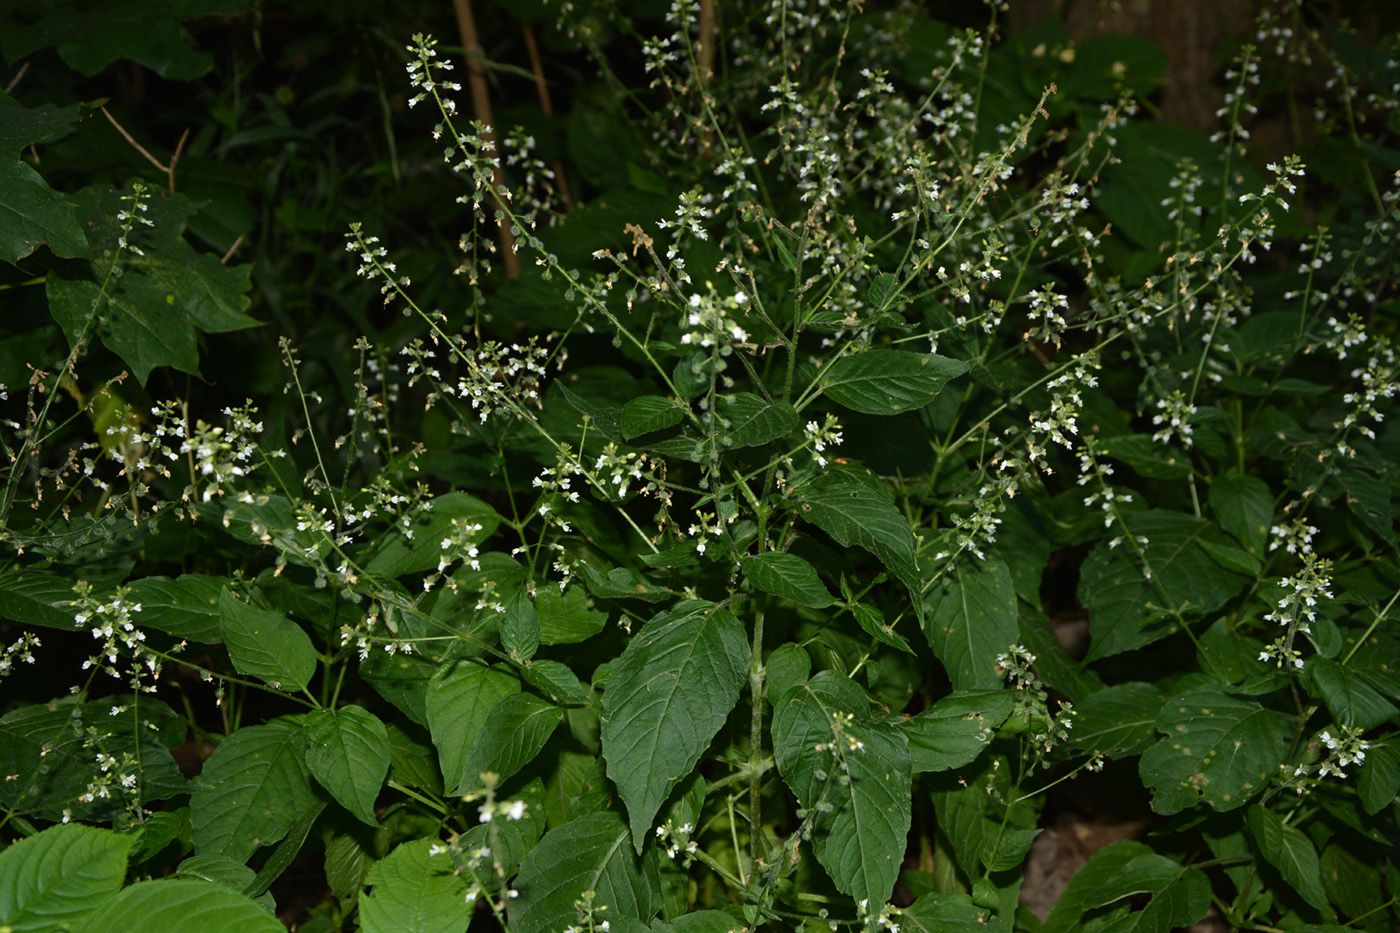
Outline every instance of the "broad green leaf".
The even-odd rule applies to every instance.
[[[261,846],[272,845],[289,833],[304,813],[320,803],[304,764],[305,738],[300,722],[278,720],[262,725],[246,726],[225,738],[205,764],[191,798],[195,851],[201,855],[222,855],[244,862]]]
[[[1249,809],[1247,820],[1250,834],[1262,857],[1277,870],[1291,889],[1295,891],[1312,906],[1323,911],[1328,911],[1328,901],[1322,884],[1318,854],[1312,843],[1299,828],[1285,824],[1280,816],[1263,806],[1256,804]]]
[[[989,910],[974,903],[972,897],[966,894],[930,893],[922,896],[902,912],[899,919],[900,930],[910,933],[980,933],[988,929]]]
[[[623,407],[620,420],[620,428],[624,439],[630,441],[639,436],[671,427],[684,420],[686,409],[673,400],[657,396],[641,396],[631,400]]]
[[[142,799],[148,803],[188,792],[189,787],[168,749],[184,741],[186,726],[184,719],[155,697],[121,695],[83,704],[68,696],[48,703],[17,707],[0,718],[0,812],[14,811],[58,822],[64,815],[80,820],[108,819],[125,805],[120,794],[85,802],[78,800],[101,775],[94,749],[99,748],[120,760],[127,755],[141,762],[139,783]],[[110,714],[113,707],[122,711],[117,716]]]
[[[1373,860],[1364,860],[1346,848],[1344,842],[1333,842],[1326,847],[1319,860],[1320,876],[1329,900],[1351,918],[1377,914],[1384,909],[1388,894],[1383,895],[1381,876]],[[1355,929],[1345,926],[1341,929]]]
[[[772,442],[796,430],[801,421],[791,405],[785,402],[769,402],[752,393],[739,392],[719,396],[715,411],[720,445],[729,448],[759,446]]]
[[[1221,812],[1244,806],[1276,774],[1287,753],[1292,731],[1288,718],[1251,700],[1235,698],[1216,685],[1198,687],[1169,698],[1159,715],[1156,728],[1164,737],[1143,753],[1138,770],[1143,781],[1153,792],[1152,808],[1157,812],[1170,815],[1202,802]]]
[[[774,754],[780,774],[807,813],[813,814],[813,846],[818,859],[839,889],[854,898],[876,904],[889,900],[904,853],[911,821],[911,769],[909,749],[904,734],[894,726],[870,721],[869,703],[862,690],[846,676],[826,670],[803,686],[786,693],[777,705],[772,726]]]
[[[467,544],[481,543],[499,527],[499,518],[493,509],[480,499],[465,493],[453,492],[435,498],[424,503],[403,520],[398,522],[365,566],[367,573],[392,577],[431,570],[437,567],[447,553],[442,542],[450,538],[464,551]]]
[[[786,643],[773,650],[765,660],[764,673],[766,684],[766,698],[770,704],[775,705],[787,691],[806,684],[811,675],[811,658],[803,647],[792,643]]]
[[[648,877],[638,856],[631,849],[629,828],[618,813],[606,811],[585,815],[550,830],[526,857],[513,885],[520,896],[510,904],[508,917],[512,933],[557,933],[580,918],[576,904],[585,892],[594,892],[593,905],[607,907],[603,917],[649,921],[660,907],[653,879]]]
[[[467,880],[454,870],[452,858],[436,839],[419,839],[400,844],[389,855],[372,866],[365,879],[370,892],[361,895],[358,902],[361,929],[367,933],[464,933],[471,921],[473,905],[466,900]]]
[[[1355,469],[1343,470],[1339,478],[1345,492],[1344,501],[1353,514],[1374,534],[1394,549],[1398,546],[1393,513],[1391,483]]]
[[[568,666],[561,662],[545,659],[536,659],[520,669],[520,675],[525,682],[559,704],[569,706],[584,706],[589,704],[592,695]]]
[[[222,639],[220,596],[228,582],[226,578],[194,574],[186,574],[175,578],[147,577],[134,581],[128,588],[129,601],[141,603],[140,625],[154,628],[179,638],[209,644],[218,644]]]
[[[192,856],[183,860],[176,868],[176,877],[211,881],[242,892],[255,881],[256,872],[242,862],[223,856]]]
[[[873,476],[846,469],[830,468],[799,493],[798,514],[806,521],[819,527],[844,547],[858,546],[876,556],[908,589],[917,612],[922,618],[923,606],[919,598],[920,582],[917,567],[913,532],[906,518],[894,505],[889,495]]]
[[[1091,640],[1087,661],[1093,661],[1145,646],[1170,635],[1177,628],[1173,614],[1193,615],[1216,611],[1245,586],[1246,577],[1223,568],[1199,542],[1213,532],[1209,523],[1186,514],[1166,511],[1129,514],[1124,520],[1127,534],[1144,541],[1141,557],[1120,529],[1114,529],[1113,538],[1098,545],[1082,565],[1078,597],[1089,613]]]
[[[55,573],[27,568],[7,571],[0,575],[0,618],[31,626],[39,626],[70,632],[76,629],[75,610],[67,604],[74,598],[73,581]]]
[[[517,662],[528,661],[537,651],[541,641],[541,622],[528,592],[523,586],[507,605],[500,627],[501,647]]]
[[[796,555],[785,552],[770,551],[745,558],[742,565],[745,579],[758,590],[809,608],[823,608],[832,604],[833,598],[810,563]]]
[[[867,298],[874,310],[878,311],[883,309],[899,291],[899,278],[893,274],[886,272],[880,272],[873,279],[867,293]]]
[[[608,773],[627,808],[635,848],[639,852],[660,807],[680,780],[689,776],[734,707],[747,674],[750,657],[744,628],[731,612],[706,602],[690,601],[652,618],[634,635],[612,668],[602,699],[601,740]]]
[[[89,916],[78,929],[82,933],[109,933],[121,930],[161,933],[286,933],[283,924],[255,901],[220,883],[191,879],[163,879],[139,882],[126,888]]]
[[[1010,812],[991,803],[997,790],[1003,796],[1009,785],[995,786],[1001,774],[990,772],[971,782],[959,775],[949,775],[941,781],[941,789],[933,793],[932,800],[939,827],[951,844],[958,865],[971,881],[977,879],[984,868],[992,872],[1004,871],[1022,864],[1040,830],[1029,823],[1034,817],[1033,811],[1024,805]]]
[[[657,920],[651,924],[650,933],[742,933],[747,928],[745,924],[720,910],[701,910],[692,913],[684,914],[669,921]]]
[[[0,33],[0,48],[12,62],[41,49],[55,48],[66,65],[89,77],[97,74],[116,61],[126,59],[146,66],[164,78],[183,81],[203,75],[213,66],[213,57],[192,47],[190,38],[182,24],[205,16],[245,14],[251,7],[249,0],[181,0],[175,4],[164,0],[107,0],[94,7],[65,0],[56,2],[21,8],[23,12]]]
[[[1389,720],[1400,712],[1400,708],[1385,695],[1382,685],[1375,683],[1377,677],[1391,679],[1372,671],[1348,668],[1331,659],[1319,656],[1311,659],[1307,664],[1306,675],[1315,687],[1315,692],[1325,703],[1335,722],[1367,731]]]
[[[1210,907],[1211,891],[1209,880],[1199,870],[1184,867],[1137,841],[1120,841],[1099,850],[1072,877],[1042,929],[1042,933],[1064,933],[1081,930],[1132,930],[1147,933],[1166,933],[1187,928],[1204,916]],[[1146,897],[1145,905],[1140,900],[1119,906],[1108,915],[1087,916],[1125,899]]]
[[[482,787],[481,774],[494,773],[500,782],[506,781],[537,755],[564,717],[558,707],[531,694],[516,693],[501,700],[491,709],[463,766],[463,779],[449,794],[461,795]]]
[[[1143,434],[1123,434],[1095,440],[1095,450],[1099,454],[1125,463],[1141,476],[1151,479],[1171,480],[1184,479],[1192,473],[1189,458]]]
[[[0,852],[0,929],[21,933],[44,930],[69,929],[121,887],[127,871],[128,855],[137,837],[75,824],[53,826]]]
[[[521,691],[516,677],[503,668],[490,668],[477,663],[463,662],[437,671],[428,686],[426,697],[427,723],[437,750],[445,786],[453,788],[466,784],[476,785],[479,776],[467,772],[468,760],[495,706],[504,699]]]
[[[304,723],[307,743],[305,764],[312,775],[353,816],[371,826],[378,826],[374,805],[389,769],[390,759],[386,727],[374,714],[360,706],[349,706],[336,710],[321,709],[308,714]]]
[[[241,674],[257,677],[276,688],[291,692],[306,689],[316,669],[316,653],[309,637],[297,624],[281,614],[258,608],[240,600],[226,589],[219,598],[222,637],[234,667]]]
[[[369,870],[375,862],[372,839],[362,839],[359,831],[332,834],[325,842],[324,873],[331,892],[338,898],[347,900],[357,895],[364,883]]]
[[[924,407],[936,397],[948,380],[963,375],[969,368],[966,363],[935,355],[887,349],[870,349],[839,358],[827,371],[822,380],[823,391],[833,401],[859,412],[875,415],[891,415]]]
[[[1251,553],[1261,557],[1265,554],[1274,512],[1273,497],[1267,485],[1256,477],[1233,470],[1213,478],[1209,490],[1209,501],[1212,513],[1223,529],[1229,533]]]
[[[540,622],[540,641],[545,645],[572,644],[585,641],[602,631],[607,623],[608,615],[591,607],[587,594],[581,586],[574,585],[561,592],[554,586],[540,588],[536,596],[535,606]]]
[[[1367,757],[1357,773],[1357,789],[1360,802],[1368,815],[1374,815],[1392,802],[1400,791],[1400,748],[1393,739],[1383,743],[1373,743],[1367,753]]]
[[[1166,698],[1156,686],[1142,682],[1129,682],[1112,686],[1091,694],[1075,704],[1076,717],[1071,738],[1075,745],[1087,753],[1099,753],[1109,760],[1139,754],[1153,743],[1155,736],[1155,725]]]
[[[1019,639],[1017,598],[1009,568],[1001,558],[990,554],[985,560],[975,561],[966,556],[955,564],[929,592],[923,626],[931,648],[946,670],[955,689],[992,688],[1001,682],[995,659]]]
[[[0,261],[15,263],[28,256],[41,246],[47,244],[56,255],[67,258],[83,257],[88,249],[87,240],[75,214],[73,206],[59,194],[51,190],[46,181],[29,164],[0,156]]]
[[[0,90],[0,156],[17,156],[25,147],[46,142],[64,135],[80,120],[87,105],[79,104],[61,107],[50,104],[44,104],[34,107],[26,107],[4,92]]]
[[[954,693],[937,701],[934,705],[900,724],[900,728],[907,739],[913,773],[944,771],[960,767],[973,761],[990,742],[998,729],[1011,714],[1016,697],[1010,690],[979,690]]]

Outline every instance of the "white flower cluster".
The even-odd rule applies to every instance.
[[[1190,449],[1194,444],[1192,420],[1198,409],[1183,391],[1174,388],[1170,393],[1156,401],[1157,412],[1152,419],[1152,423],[1157,429],[1152,436],[1155,441],[1168,445],[1175,436],[1185,448]]]
[[[684,822],[677,827],[670,818],[665,823],[656,827],[655,834],[669,859],[674,860],[680,858],[683,866],[690,866],[699,845],[691,838],[695,828],[690,822]]]
[[[840,421],[829,412],[821,424],[814,420],[805,423],[805,443],[810,444],[814,452],[813,456],[819,467],[824,468],[829,463],[825,455],[829,448],[839,447],[843,442]]]
[[[6,678],[14,669],[16,661],[30,665],[35,664],[35,657],[32,650],[41,646],[41,642],[37,635],[27,632],[23,632],[18,639],[0,651],[0,679]]]
[[[135,624],[134,617],[142,611],[142,603],[129,601],[125,588],[119,588],[106,599],[95,597],[91,583],[80,581],[74,588],[77,598],[72,602],[77,610],[74,616],[75,628],[87,628],[99,647],[96,653],[83,662],[82,670],[98,669],[117,679],[125,679],[133,691],[154,693],[161,670],[162,658],[146,646],[146,634]]]
[[[1283,626],[1285,631],[1259,653],[1258,660],[1301,670],[1305,665],[1302,653],[1295,648],[1297,636],[1310,636],[1312,624],[1317,621],[1317,608],[1321,600],[1331,599],[1331,561],[1317,557],[1310,543],[1318,529],[1300,518],[1285,525],[1277,525],[1272,528],[1270,550],[1276,550],[1280,547],[1302,559],[1302,567],[1295,573],[1278,580],[1285,592],[1270,612],[1264,615],[1264,620]]]

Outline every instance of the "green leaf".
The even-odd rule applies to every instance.
[[[988,928],[989,910],[974,903],[972,897],[966,894],[930,893],[922,896],[902,912],[899,921],[900,930],[912,933],[984,933]]]
[[[1222,812],[1243,806],[1275,775],[1286,756],[1292,733],[1289,719],[1250,700],[1233,697],[1216,685],[1198,687],[1171,698],[1158,715],[1157,730],[1165,736],[1143,754],[1138,769],[1143,781],[1153,792],[1152,807],[1156,812],[1169,815],[1203,802]]]
[[[635,848],[639,853],[656,814],[672,790],[683,778],[688,777],[735,705],[749,668],[749,650],[743,625],[727,610],[706,602],[688,601],[649,620],[631,640],[612,668],[602,699],[601,740],[607,771],[627,808]]]
[[[796,430],[801,422],[794,408],[786,402],[769,402],[752,393],[738,392],[719,396],[717,408],[719,441],[726,448],[739,448],[763,445],[776,440]]]
[[[306,689],[316,669],[316,653],[309,637],[297,624],[281,614],[261,609],[239,600],[226,589],[219,598],[222,637],[234,667],[241,674],[256,677],[279,689],[291,692]]]
[[[194,574],[186,574],[175,578],[147,577],[134,581],[128,588],[129,601],[141,603],[140,623],[142,627],[151,627],[179,638],[215,645],[222,640],[220,597],[228,582],[226,578]]]
[[[11,62],[41,49],[56,48],[60,59],[85,76],[94,76],[116,61],[126,59],[146,66],[164,78],[183,81],[203,75],[214,65],[212,55],[195,50],[182,24],[205,16],[242,14],[250,8],[249,0],[183,0],[173,3],[162,0],[109,0],[92,7],[69,0],[26,9],[0,36],[0,48]]]
[[[307,715],[304,725],[307,739],[306,765],[312,775],[353,816],[371,826],[378,826],[374,805],[388,772],[390,759],[386,727],[374,714],[360,706],[349,706],[336,710],[317,710]]]
[[[536,659],[520,669],[520,675],[524,681],[557,703],[568,706],[585,706],[591,702],[591,694],[569,667],[563,663],[546,659]]]
[[[1017,599],[1010,570],[1000,557],[989,555],[986,559],[976,562],[968,558],[958,561],[928,594],[923,628],[931,648],[946,670],[955,689],[991,688],[1001,684],[995,658],[1019,639]]]
[[[538,649],[541,641],[541,622],[527,590],[523,586],[507,605],[500,627],[501,646],[515,662],[529,661]]]
[[[654,883],[629,845],[630,830],[618,813],[604,811],[583,816],[550,830],[525,858],[513,886],[520,896],[510,904],[509,919],[512,933],[557,933],[580,918],[575,905],[586,892],[594,892],[593,905],[607,908],[604,917],[649,921],[660,907]]]
[[[620,419],[620,428],[624,439],[630,441],[637,437],[674,426],[684,420],[686,409],[673,400],[659,396],[641,396],[631,400],[623,407]]]
[[[770,551],[745,558],[742,565],[746,581],[758,590],[803,606],[814,608],[823,608],[832,604],[833,598],[810,563],[796,555],[785,552]]]
[[[650,933],[741,933],[748,928],[744,923],[721,911],[711,909],[684,914],[669,921],[654,921],[650,928]]]
[[[429,683],[426,696],[427,721],[438,755],[445,786],[452,788],[467,784],[476,786],[478,776],[467,771],[468,760],[495,706],[504,699],[520,692],[519,681],[507,669],[487,667],[481,664],[464,662],[438,671]]]
[[[367,933],[464,933],[471,921],[473,905],[466,900],[467,880],[454,870],[452,858],[436,839],[427,838],[399,844],[389,855],[372,866],[364,880],[371,890],[359,898],[359,914],[361,929]],[[437,855],[431,854],[435,848],[441,850]]]
[[[827,371],[822,380],[823,392],[835,402],[859,412],[874,415],[891,415],[924,407],[936,397],[948,380],[968,372],[968,364],[936,355],[886,349],[870,349],[839,358]]]
[[[1026,823],[1032,812],[1025,804],[1012,811],[992,805],[993,793],[1005,794],[1010,785],[996,783],[1001,776],[998,772],[990,772],[971,782],[959,775],[948,775],[940,784],[945,789],[935,791],[932,800],[939,827],[949,840],[959,865],[970,880],[978,880],[983,868],[992,872],[1004,871],[1022,864],[1040,830]]]
[[[556,586],[542,587],[535,596],[535,608],[540,620],[540,641],[545,645],[573,644],[587,640],[603,630],[607,622],[608,614],[592,609],[587,594],[581,586],[571,586],[561,593]]]
[[[44,930],[69,929],[121,887],[126,875],[128,856],[137,837],[74,824],[53,826],[0,852],[0,929],[21,933]]]
[[[1129,682],[1112,686],[1091,694],[1075,704],[1076,714],[1072,738],[1075,745],[1087,753],[1099,753],[1110,760],[1139,754],[1152,745],[1155,737],[1155,725],[1166,697],[1156,686],[1142,682]]]
[[[897,633],[881,612],[873,607],[863,604],[856,604],[851,607],[851,612],[861,629],[880,643],[911,655],[916,653],[906,640]]]
[[[1371,671],[1350,669],[1331,659],[1319,656],[1308,660],[1306,671],[1307,678],[1311,680],[1335,722],[1366,731],[1389,720],[1400,710],[1373,681],[1377,676],[1389,680],[1393,679]]]
[[[88,247],[86,236],[76,217],[73,206],[59,194],[51,190],[46,181],[27,163],[0,157],[0,261],[15,263],[28,256],[45,243],[57,256],[75,258],[86,254]]]
[[[899,280],[897,276],[887,272],[880,272],[874,277],[868,290],[867,297],[869,302],[875,311],[880,311],[892,300],[899,290]]]
[[[242,862],[223,856],[192,856],[182,861],[176,868],[176,877],[211,881],[242,892],[255,880],[256,872]]]
[[[489,505],[476,497],[454,491],[427,501],[403,521],[396,523],[395,531],[388,535],[365,567],[367,573],[393,577],[435,569],[444,556],[443,542],[456,531],[469,531],[457,539],[459,544],[483,542],[499,527],[499,517]]]
[[[139,882],[124,889],[89,916],[78,930],[82,933],[109,933],[116,930],[138,930],[144,933],[184,933],[195,930],[205,933],[286,933],[283,924],[255,901],[220,883],[191,879],[163,879]]]
[[[991,741],[996,731],[1012,713],[1015,695],[1009,690],[980,690],[954,693],[937,701],[934,705],[899,725],[908,742],[913,773],[944,771],[960,767],[973,761]]]
[[[1400,748],[1393,740],[1383,743],[1373,743],[1367,753],[1367,757],[1357,773],[1357,788],[1360,802],[1368,815],[1374,815],[1392,802],[1400,791]]]
[[[913,532],[905,516],[895,507],[888,494],[874,477],[851,469],[830,468],[799,492],[798,513],[804,520],[819,527],[844,547],[858,546],[876,556],[908,589],[917,613],[922,617],[923,605],[919,597],[920,583],[917,567]]]
[[[1136,434],[1124,434],[1096,440],[1096,450],[1102,454],[1125,463],[1141,476],[1146,478],[1167,480],[1182,479],[1192,474],[1189,459],[1172,449],[1161,444],[1148,435]]]
[[[463,766],[463,779],[449,794],[462,795],[484,786],[480,775],[488,772],[496,774],[498,782],[504,782],[536,757],[563,718],[563,712],[554,705],[530,694],[518,693],[501,699],[491,710]]]
[[[847,676],[825,670],[802,687],[789,691],[779,702],[772,725],[774,754],[781,776],[813,819],[813,846],[818,859],[839,889],[857,900],[868,898],[873,905],[889,900],[905,850],[911,819],[911,762],[906,738],[898,728],[869,721],[869,703],[862,690]]]
[[[1150,511],[1125,517],[1126,533],[1144,541],[1141,560],[1137,550],[1126,540],[1113,545],[1122,535],[1115,529],[1114,539],[1100,543],[1082,565],[1078,597],[1089,612],[1091,643],[1086,661],[1090,662],[1145,646],[1170,635],[1176,628],[1174,613],[1188,615],[1215,612],[1242,589],[1248,579],[1221,566],[1200,543],[1212,531],[1209,523],[1185,514],[1166,511]],[[1143,559],[1152,576],[1145,579]]]
[[[1328,901],[1322,884],[1318,854],[1307,836],[1296,827],[1285,824],[1280,816],[1263,806],[1256,804],[1249,809],[1247,820],[1250,834],[1264,859],[1278,870],[1286,883],[1313,907],[1323,911],[1328,911]]]
[[[1273,497],[1266,483],[1256,477],[1233,470],[1212,479],[1209,491],[1209,501],[1212,513],[1223,529],[1230,534],[1251,553],[1261,557],[1265,554],[1274,511]]]
[[[5,92],[0,91],[0,156],[16,156],[27,147],[49,141],[67,134],[82,117],[87,105],[81,104],[59,107],[52,104],[43,104],[33,108],[23,106]]]
[[[320,803],[304,764],[305,738],[300,722],[277,720],[266,724],[242,727],[224,740],[205,764],[191,798],[194,845],[198,855],[224,855],[244,862],[261,846],[274,844],[292,830],[304,813]]]
[[[1067,933],[1074,930],[1093,929],[1134,930],[1155,933],[1166,933],[1187,928],[1204,916],[1210,907],[1211,891],[1209,880],[1201,871],[1182,866],[1137,841],[1120,841],[1099,850],[1072,877],[1042,929],[1042,933]],[[1130,897],[1139,898],[1148,898],[1140,911],[1133,911],[1133,904],[1123,905],[1099,919],[1116,921],[1089,926],[1088,915]]]
[[[67,604],[74,598],[73,581],[57,574],[28,568],[20,568],[0,573],[0,617],[25,625],[47,627],[70,633],[77,628],[74,617],[76,611]]]

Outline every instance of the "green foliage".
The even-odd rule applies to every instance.
[[[1220,113],[1172,124],[1175,57],[1141,36],[1077,36],[1058,18],[1014,30],[999,6],[981,32],[936,18],[957,4],[255,3],[245,0],[0,3],[0,637],[0,930],[491,931],[522,933],[965,930],[1392,929],[1400,922],[1400,638],[1396,638],[1400,216],[1396,35],[1354,35],[1327,5],[1262,0],[1252,35],[1200,55],[1194,86],[1224,89]],[[1134,832],[1094,851],[1061,850],[1103,822]],[[481,52],[435,44],[476,29]]]

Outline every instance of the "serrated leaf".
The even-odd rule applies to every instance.
[[[390,756],[385,725],[373,714],[360,706],[349,706],[336,710],[317,710],[307,715],[304,724],[307,742],[306,765],[312,776],[353,816],[371,826],[378,826],[374,805],[389,769]]]
[[[492,708],[463,766],[464,773],[461,782],[448,793],[462,795],[482,787],[481,774],[489,772],[495,774],[500,782],[506,781],[537,755],[563,719],[562,709],[531,694],[518,693],[504,698]]]
[[[452,858],[436,839],[420,839],[400,844],[389,855],[372,866],[364,880],[371,890],[358,899],[361,929],[367,933],[464,933],[472,918],[472,904],[466,900],[467,880],[454,870]]]
[[[191,798],[193,835],[197,855],[221,855],[245,862],[259,847],[276,843],[290,832],[305,812],[320,804],[304,762],[305,738],[300,723],[282,720],[243,728],[224,739],[203,767]]]
[[[1157,730],[1165,736],[1143,753],[1138,770],[1143,781],[1153,792],[1152,806],[1155,812],[1170,815],[1202,802],[1221,812],[1240,807],[1264,787],[1285,759],[1292,733],[1288,718],[1253,701],[1234,697],[1216,685],[1198,687],[1168,699],[1157,720]]]
[[[1199,870],[1184,867],[1139,842],[1129,840],[1113,843],[1093,855],[1070,880],[1042,929],[1042,933],[1065,933],[1086,928],[1087,915],[1130,897],[1148,898],[1142,909],[1134,912],[1131,904],[1120,907],[1110,916],[1121,921],[1105,928],[1166,933],[1187,928],[1204,916],[1210,907],[1211,891],[1209,880]]]
[[[859,412],[875,415],[891,415],[924,407],[936,397],[948,380],[964,374],[969,368],[966,363],[931,354],[885,349],[870,349],[839,358],[827,371],[822,380],[823,392],[833,401]]]
[[[241,892],[254,882],[257,873],[242,862],[223,856],[191,856],[182,861],[176,868],[176,877],[211,881]]]
[[[853,470],[830,468],[799,493],[798,513],[804,520],[817,526],[844,547],[858,546],[876,556],[908,589],[917,614],[923,614],[913,532],[906,518],[893,504],[887,492],[872,483],[873,477],[863,476]]]
[[[122,887],[126,872],[129,853],[137,837],[75,824],[54,826],[11,845],[0,854],[0,929],[21,933],[70,928]]]
[[[110,933],[115,930],[138,930],[151,933],[175,933],[197,929],[201,933],[285,933],[285,928],[274,916],[253,900],[220,883],[191,879],[163,879],[139,882],[124,889],[89,916],[78,929],[82,933]]]
[[[729,449],[763,445],[779,439],[799,428],[800,420],[794,408],[786,402],[769,402],[754,393],[739,392],[720,396],[715,412],[721,420],[717,426],[720,444]]]
[[[45,243],[57,256],[73,258],[85,255],[88,248],[87,239],[71,204],[59,194],[53,191],[39,173],[27,164],[18,160],[0,157],[0,261],[15,263],[28,256]]]
[[[629,441],[637,437],[674,426],[684,420],[686,410],[673,400],[659,396],[641,396],[631,400],[623,407],[620,419],[620,428],[623,438]]]
[[[57,574],[28,568],[17,568],[0,574],[0,617],[25,625],[45,627],[70,632],[77,628],[74,609],[67,604],[74,598],[73,581]]]
[[[883,310],[899,290],[899,277],[887,272],[880,272],[873,279],[867,293],[868,301],[876,311]]]
[[[460,548],[482,542],[499,527],[499,517],[489,505],[476,497],[453,491],[422,504],[405,522],[396,523],[395,531],[389,534],[365,566],[366,572],[391,577],[435,569],[447,553],[441,544],[451,536]]]
[[[1335,723],[1367,731],[1389,720],[1400,710],[1371,680],[1377,675],[1372,671],[1354,670],[1328,658],[1319,656],[1309,660],[1306,671],[1307,677],[1315,687],[1315,692],[1325,703]]]
[[[438,671],[429,683],[426,696],[427,721],[438,755],[445,786],[452,788],[477,781],[477,776],[467,772],[468,760],[495,706],[504,699],[521,691],[517,678],[505,669],[466,662]]]
[[[279,689],[290,691],[304,690],[316,672],[316,653],[309,637],[298,625],[283,615],[253,606],[236,598],[225,589],[219,600],[221,635],[235,670],[242,674],[256,677]]]
[[[851,612],[861,629],[880,643],[911,655],[916,653],[906,640],[898,633],[879,610],[864,604],[856,604],[851,607]]]
[[[500,627],[501,647],[517,662],[530,660],[538,649],[541,641],[541,622],[526,588],[522,587],[507,605]]]
[[[638,853],[659,809],[679,781],[689,775],[735,705],[749,666],[749,651],[743,625],[727,610],[706,602],[688,601],[651,619],[634,636],[613,666],[602,699],[601,740],[609,778],[616,784],[629,816],[634,846]]]
[[[1357,788],[1360,802],[1368,815],[1374,815],[1392,802],[1400,791],[1400,749],[1393,740],[1383,743],[1373,743],[1367,753],[1367,757],[1357,773]]]
[[[186,574],[176,578],[146,577],[135,581],[128,586],[128,601],[142,604],[139,620],[142,627],[151,627],[179,638],[210,644],[218,644],[222,637],[220,597],[228,582],[226,578],[194,574]]]
[[[1199,542],[1212,531],[1209,523],[1186,514],[1167,511],[1134,513],[1125,517],[1126,533],[1143,540],[1142,558],[1130,542],[1100,542],[1085,562],[1080,575],[1079,598],[1089,613],[1091,644],[1086,661],[1090,662],[1145,646],[1170,635],[1175,629],[1175,614],[1191,615],[1212,612],[1222,606],[1242,589],[1248,578],[1223,568]],[[1143,560],[1151,572],[1151,580],[1144,577]]]
[[[1112,686],[1091,694],[1076,703],[1072,740],[1077,747],[1090,754],[1099,753],[1109,760],[1139,754],[1151,745],[1155,738],[1155,725],[1165,700],[1163,693],[1154,685],[1141,682],[1129,682]]]
[[[593,904],[607,908],[604,917],[648,921],[660,907],[652,882],[629,844],[630,830],[618,813],[605,811],[586,815],[549,830],[525,858],[513,886],[519,891],[519,897],[510,904],[508,920],[513,933],[556,933],[579,919],[576,903],[587,890],[595,893]]]
[[[832,604],[833,598],[810,563],[796,555],[785,552],[769,551],[743,559],[742,567],[746,581],[762,592],[811,608],[823,608]]]
[[[581,586],[571,586],[561,593],[557,587],[544,587],[536,594],[535,607],[541,625],[540,637],[541,643],[547,645],[572,644],[585,641],[602,631],[607,623],[608,615],[591,607],[587,594]]]
[[[990,555],[984,560],[960,559],[928,593],[923,628],[931,648],[946,670],[955,689],[995,688],[1001,681],[995,658],[1019,639],[1017,599],[1010,570],[1000,557]]]
[[[772,728],[775,760],[784,780],[813,819],[813,847],[818,859],[839,889],[855,899],[881,903],[889,899],[902,861],[911,821],[911,770],[909,750],[903,733],[891,725],[869,722],[869,704],[862,690],[846,676],[826,670],[804,685],[785,694],[775,711]]]
[[[1280,816],[1267,808],[1256,804],[1249,809],[1247,820],[1250,834],[1264,859],[1278,870],[1286,883],[1313,907],[1323,911],[1328,910],[1327,898],[1321,881],[1319,860],[1316,850],[1306,835],[1296,827],[1285,824]]]
[[[591,695],[571,669],[563,663],[546,659],[536,659],[521,669],[520,674],[524,681],[557,703],[570,706],[586,706],[590,701]]]
[[[1002,871],[1022,865],[1040,829],[1012,823],[1012,818],[1023,818],[1030,811],[1012,814],[1003,809],[993,810],[989,804],[992,785],[997,775],[988,774],[982,779],[968,784],[960,777],[954,785],[952,774],[942,785],[951,789],[937,791],[931,796],[939,827],[951,844],[958,864],[969,878],[977,879],[983,868],[993,872]]]
[[[987,921],[991,911],[975,903],[970,895],[963,894],[930,893],[924,895],[902,911],[899,920],[900,930],[912,933],[982,933],[989,928]]]
[[[1209,491],[1209,501],[1212,513],[1223,529],[1255,555],[1262,556],[1265,552],[1274,511],[1273,497],[1267,484],[1256,477],[1233,470],[1213,478]]]
[[[913,773],[947,771],[972,762],[991,741],[996,731],[1012,713],[1015,695],[1009,690],[980,690],[954,693],[937,701],[934,705],[899,725],[907,740]]]

